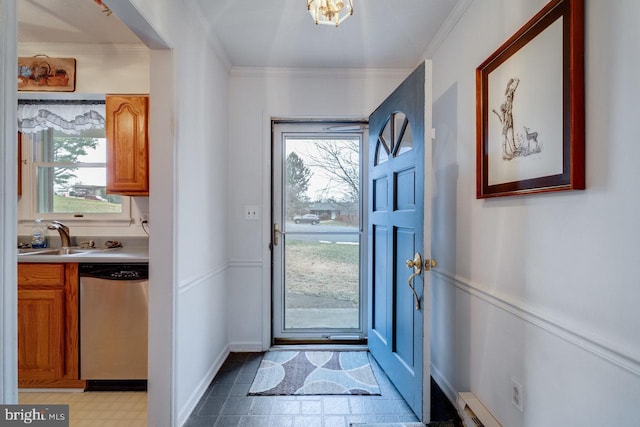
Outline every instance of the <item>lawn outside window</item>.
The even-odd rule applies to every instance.
[[[80,130],[70,134],[50,127],[37,132],[24,134],[22,138],[24,166],[24,190],[23,197],[30,206],[28,219],[42,218],[46,220],[103,221],[131,221],[130,206],[130,198],[125,196],[106,194],[106,137],[104,128]]]

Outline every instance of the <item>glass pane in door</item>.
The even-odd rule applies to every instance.
[[[360,278],[360,137],[286,136],[285,140],[284,195],[283,217],[285,235],[284,240],[283,314],[285,331],[300,329],[312,330],[325,329],[329,330],[360,329],[360,301],[361,297]]]
[[[285,329],[316,329],[320,328],[337,329],[359,329],[359,309],[360,299],[359,276],[359,249],[358,236],[332,235],[297,234],[287,236],[285,242]]]

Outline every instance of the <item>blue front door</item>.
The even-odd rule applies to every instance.
[[[407,402],[419,418],[428,420],[428,413],[423,415],[423,388],[424,370],[429,368],[423,353],[424,335],[424,275],[416,275],[412,281],[415,294],[408,282],[414,269],[406,266],[407,260],[413,260],[416,253],[422,253],[424,249],[424,222],[425,94],[425,68],[424,63],[410,75],[369,117],[369,189],[368,207],[369,257],[370,262],[368,285],[369,304],[368,339],[370,351]]]

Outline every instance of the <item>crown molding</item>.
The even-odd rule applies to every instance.
[[[472,3],[473,3],[473,0],[459,0],[454,7],[451,12],[440,27],[433,39],[430,43],[422,56],[422,60],[432,59],[433,56],[443,43]]]
[[[405,78],[413,69],[356,69],[338,68],[334,69],[328,68],[285,68],[263,67],[233,67],[231,70],[231,77],[261,77],[284,78],[292,77],[313,78],[331,77],[332,78],[361,78],[372,77]]]

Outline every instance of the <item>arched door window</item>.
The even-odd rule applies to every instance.
[[[379,135],[376,150],[375,164],[377,165],[387,162],[390,156],[395,157],[413,149],[413,138],[411,126],[405,114],[401,112],[395,112],[390,115],[385,125]]]

